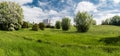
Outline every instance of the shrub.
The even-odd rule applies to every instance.
[[[10,27],[9,29],[8,27],[8,31],[14,31],[15,30],[14,27]]]
[[[51,28],[51,25],[46,25],[46,28]]]
[[[60,21],[56,21],[56,25],[55,23],[56,29],[60,29],[61,27],[61,22]]]
[[[18,23],[14,24],[15,31],[16,30],[22,29],[20,28],[23,27],[19,24]]]
[[[8,29],[12,27],[8,27],[11,25],[9,24],[15,24],[19,26],[20,25],[22,25],[23,21],[23,16],[24,18],[23,13],[23,11],[20,5],[17,4],[13,2],[0,2],[0,12],[1,20],[0,18],[1,28],[3,30],[10,30]],[[17,27],[13,27],[11,28],[15,28]],[[19,28],[19,27],[18,26],[18,28]]]
[[[65,31],[66,31],[70,29],[70,19],[65,17],[65,18],[62,19],[62,30]]]
[[[24,21],[22,27],[23,28],[29,28],[29,23]]]
[[[91,23],[93,24],[91,25],[96,25],[96,21],[94,20],[93,19]]]
[[[74,19],[76,26],[78,32],[87,32],[89,30],[92,18],[93,17],[86,12],[78,12],[75,18]]]
[[[34,24],[32,28],[33,31],[38,31],[39,27],[38,24]]]
[[[9,29],[8,27],[8,31],[14,31],[15,29],[14,28],[14,24],[10,24]]]
[[[50,28],[55,28],[55,26],[50,26]]]
[[[39,28],[42,30],[44,30],[45,26],[45,24],[43,23],[39,23]]]

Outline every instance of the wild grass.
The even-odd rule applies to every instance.
[[[0,56],[120,56],[120,27],[118,26],[109,26],[106,25],[102,26],[92,26],[88,32],[86,33],[80,33],[76,32],[76,30],[73,26],[69,31],[65,31],[54,29],[48,29],[48,28],[43,31],[39,30],[40,31],[32,31],[29,29],[24,29],[17,31],[0,31]]]

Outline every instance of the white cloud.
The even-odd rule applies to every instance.
[[[48,5],[48,2],[39,2],[40,7],[41,6],[45,6]]]
[[[54,15],[58,14],[58,12],[54,10],[50,10],[49,13],[49,14]]]
[[[73,20],[74,17],[72,16],[70,16],[70,11],[68,10],[72,10],[71,7],[67,7],[61,11],[59,12],[56,11],[52,9],[50,10],[44,10],[44,12],[41,8],[37,7],[30,8],[32,7],[30,7],[22,5],[26,3],[30,3],[33,1],[31,0],[0,0],[1,1],[12,1],[17,3],[21,5],[24,11],[25,21],[34,22],[38,23],[39,22],[40,22],[44,19],[52,19],[54,22],[55,24],[55,21],[63,19],[61,18],[64,17],[69,17],[70,18],[72,23],[74,23]],[[108,6],[106,2],[108,0],[98,0],[101,2],[97,5],[94,5],[93,3],[86,1],[79,2],[77,5],[72,1],[74,0],[67,0],[67,3],[73,5],[72,9],[73,7],[75,9],[74,13],[76,14],[79,10],[80,12],[84,11],[91,12],[92,10],[93,14],[94,16],[95,14],[94,18],[97,22],[97,24],[100,24],[102,20],[106,20],[104,19],[109,18],[115,15],[120,15],[120,13],[113,13],[115,12],[119,12],[119,10],[112,10],[104,11],[96,10],[101,7],[105,7]],[[46,6],[47,5],[48,7],[48,2],[40,2],[38,3],[42,6]],[[112,5],[120,3],[120,0],[110,0],[113,1],[114,4]],[[61,0],[61,2],[65,2],[65,0]],[[50,16],[52,17],[49,17]]]
[[[119,15],[120,17],[120,13],[115,13],[113,12],[118,12],[120,11],[116,9],[114,10],[102,11],[100,11],[94,14],[95,17],[94,18],[97,22],[97,24],[101,24],[103,20],[108,19],[116,15]]]
[[[75,15],[78,11],[82,12],[85,11],[90,12],[91,11],[96,12],[97,11],[96,6],[92,3],[85,1],[81,2],[79,2],[76,8],[75,13]]]
[[[64,0],[61,0],[61,2],[64,2]]]
[[[40,8],[36,7],[30,8],[32,7],[23,6],[22,7],[24,11],[24,20],[27,21],[32,22],[30,23],[34,22],[37,23],[42,22],[43,19],[47,19],[48,18],[47,15],[49,15],[49,14],[45,12]]]
[[[100,2],[105,2],[107,0],[100,0]]]
[[[119,3],[120,3],[120,0],[113,0],[115,4],[116,2],[116,4]]]

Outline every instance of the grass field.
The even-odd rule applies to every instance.
[[[29,29],[24,29],[17,31],[0,31],[0,56],[120,56],[120,27],[116,26],[109,26],[106,25],[102,26],[92,26],[88,32],[86,33],[77,33],[75,28],[74,27],[69,30],[70,31],[65,31],[53,29],[45,29],[45,31],[40,31],[42,30],[36,31],[32,31]]]

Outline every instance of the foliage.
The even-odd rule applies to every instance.
[[[111,23],[110,24],[111,19],[107,19],[103,21],[102,20],[102,25],[110,25]]]
[[[96,25],[96,21],[92,19],[92,23],[91,21],[92,25]]]
[[[29,23],[24,21],[23,22],[22,28],[29,28]]]
[[[14,31],[15,30],[14,27],[11,27],[7,30],[10,31]]]
[[[39,29],[39,28],[38,24],[35,23],[32,28],[33,31],[38,31]]]
[[[14,31],[15,29],[14,28],[14,24],[10,24],[10,28],[7,29],[10,31]]]
[[[14,26],[15,30],[20,30],[22,27],[20,24],[16,23],[14,24],[15,28]]]
[[[51,25],[46,25],[46,28],[51,28]]]
[[[75,18],[74,19],[76,26],[78,32],[87,32],[89,29],[91,24],[92,18],[93,17],[86,12],[78,12]]]
[[[120,16],[115,16],[109,19],[104,20],[106,21],[102,21],[102,25],[113,25],[120,26]]]
[[[39,28],[42,30],[46,29],[45,28],[45,24],[43,23],[39,23]]]
[[[62,24],[61,22],[62,26],[62,30],[65,31],[69,30],[70,28],[70,19],[66,17],[62,19]]]
[[[23,21],[23,11],[20,5],[17,4],[13,2],[1,2],[0,5],[0,19],[1,29],[3,30],[7,30],[12,27],[8,27],[11,25],[9,24],[14,24],[20,26],[18,25],[22,25]],[[16,26],[12,28],[18,28]]]
[[[56,26],[51,26],[49,27],[54,29],[55,27]]]
[[[113,25],[115,25],[120,26],[120,16],[115,16],[113,17],[112,18],[110,24]]]
[[[60,29],[61,27],[61,22],[60,21],[56,21],[56,25],[55,23],[56,29]]]

